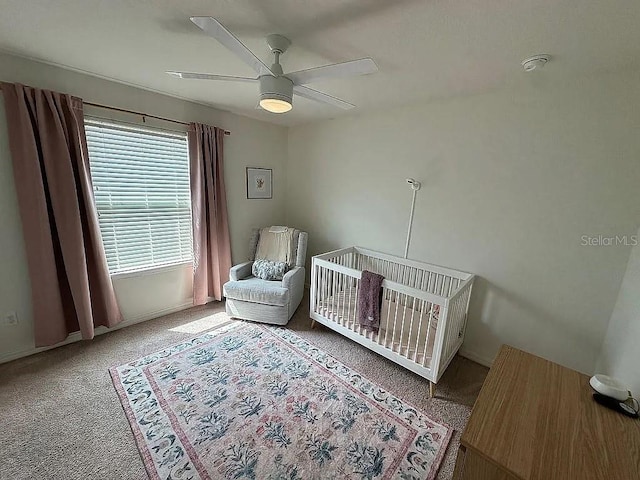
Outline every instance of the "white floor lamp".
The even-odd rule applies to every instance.
[[[411,237],[413,219],[414,215],[415,203],[417,191],[421,189],[421,183],[416,181],[412,178],[407,178],[406,181],[408,185],[410,185],[413,191],[411,207],[408,226],[407,236],[404,257],[406,260],[408,257],[408,255]]]

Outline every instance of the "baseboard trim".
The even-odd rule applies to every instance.
[[[176,306],[157,310],[132,317],[111,328],[100,326],[95,329],[95,336],[107,333],[150,320],[173,313],[184,310],[193,306],[192,301]],[[67,337],[64,341],[52,346],[33,348],[4,354],[0,355],[0,364],[5,363],[56,348],[82,340],[80,332],[74,332]]]
[[[486,357],[475,352],[467,349],[463,347],[459,351],[459,355],[482,365],[490,368],[493,362],[493,358],[491,359],[486,358]]]

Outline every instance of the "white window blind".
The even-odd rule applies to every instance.
[[[94,194],[109,269],[111,273],[150,268],[170,264],[192,261],[192,236],[188,149],[186,134],[106,122],[87,118],[85,124]]]

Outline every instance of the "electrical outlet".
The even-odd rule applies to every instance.
[[[3,324],[9,326],[14,326],[19,324],[17,313],[15,311],[13,312],[9,312],[4,315],[3,320]]]

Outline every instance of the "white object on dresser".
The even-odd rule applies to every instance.
[[[591,387],[599,393],[606,396],[613,398],[620,401],[626,401],[631,395],[629,389],[623,384],[615,378],[600,374],[592,376],[589,382]]]

